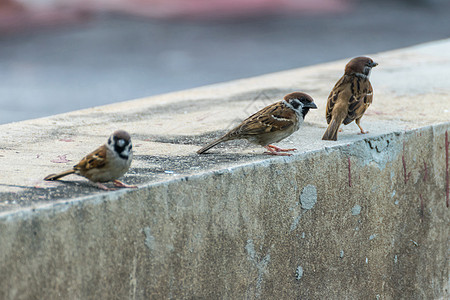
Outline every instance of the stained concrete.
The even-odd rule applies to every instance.
[[[346,60],[101,107],[1,126],[0,223],[0,299],[159,299],[163,298],[360,299],[436,299],[449,297],[448,143],[450,96],[450,40],[404,49],[371,55],[380,64],[373,72],[374,102],[361,123],[370,134],[358,136],[356,124],[347,125],[336,143],[319,140],[325,128],[324,113],[326,98],[334,82],[341,76]],[[207,155],[196,155],[196,150],[259,108],[280,98],[292,90],[302,90],[312,95],[320,109],[310,112],[301,130],[278,145],[299,148],[292,157],[273,157],[262,155],[263,149],[242,141],[224,144]],[[91,187],[86,180],[73,176],[62,182],[45,182],[41,179],[49,173],[65,169],[104,141],[115,128],[124,128],[132,134],[136,159],[123,181],[140,185],[138,189],[106,192]]]

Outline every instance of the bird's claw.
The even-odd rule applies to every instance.
[[[137,188],[137,186],[135,185],[128,185],[118,180],[114,180],[113,182],[114,186],[122,188]]]

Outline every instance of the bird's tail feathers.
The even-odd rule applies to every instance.
[[[58,180],[58,179],[71,174],[75,173],[75,170],[73,169],[72,169],[56,174],[51,174],[45,177],[44,180],[49,181]]]
[[[207,151],[213,147],[224,141],[229,140],[224,136],[220,138],[216,140],[215,140],[202,148],[197,151],[198,154],[201,154]]]
[[[331,140],[336,141],[337,139],[337,135],[341,122],[337,122],[337,120],[333,118],[330,123],[322,138],[322,140]]]

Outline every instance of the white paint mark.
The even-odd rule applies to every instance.
[[[367,265],[368,262],[368,258],[366,257],[365,262]]]
[[[359,215],[361,212],[361,207],[360,205],[356,205],[352,208],[351,212],[352,210],[352,215]]]
[[[246,250],[250,260],[254,261],[255,259],[256,252],[255,251],[253,241],[254,240],[251,239],[247,240],[247,243],[245,247]]]
[[[137,259],[136,248],[135,250],[135,254],[133,258],[132,272],[131,272],[130,276],[130,280],[129,285],[130,283],[129,299],[136,299],[137,280],[136,275],[137,263]]]
[[[399,205],[399,200],[397,200],[393,203],[396,205]]]
[[[302,278],[303,274],[303,268],[300,266],[298,266],[296,270],[295,277],[296,275],[296,280],[300,280]]]
[[[370,234],[369,240],[372,240],[376,238],[377,234],[372,234],[371,236]]]
[[[308,210],[313,208],[317,201],[317,190],[315,186],[310,184],[305,187],[304,187],[300,196],[300,200],[302,209],[304,209]]]
[[[254,263],[257,269],[258,275],[255,294],[256,298],[259,298],[261,293],[263,280],[263,276],[267,271],[267,267],[270,261],[270,248],[269,250],[266,256],[265,256],[261,259],[259,259],[259,255],[255,250],[254,243],[252,239],[248,239],[245,248],[246,249],[248,256],[248,260],[249,260]]]
[[[148,249],[150,250],[154,250],[154,244],[155,238],[152,236],[150,227],[145,227],[143,230],[144,233],[146,237],[144,242]]]
[[[398,257],[396,254],[394,257],[394,263],[397,263],[398,261]]]
[[[305,232],[302,232],[302,237],[304,240],[305,236]]]
[[[290,230],[291,231],[292,231],[296,229],[301,218],[301,215],[299,215],[295,217],[294,220],[291,225]]]
[[[340,250],[340,258],[343,258],[344,256],[344,250]]]

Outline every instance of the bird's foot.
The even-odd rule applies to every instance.
[[[283,153],[289,151],[293,151],[297,149],[284,149],[271,145],[269,145],[265,147],[268,151],[264,152],[264,154],[282,156],[291,156],[292,154],[287,153]]]
[[[137,188],[137,186],[135,185],[128,185],[118,180],[114,180],[114,182],[113,180],[114,186],[124,188]]]
[[[279,152],[288,152],[297,150],[296,148],[288,149],[284,149],[273,145],[269,145],[264,148],[268,149],[271,153],[272,151]]]
[[[370,131],[365,131],[361,129],[360,133],[357,134],[368,134],[369,132]]]
[[[112,191],[117,189],[111,188],[109,188],[101,183],[97,182],[96,185],[98,188],[106,191]]]

